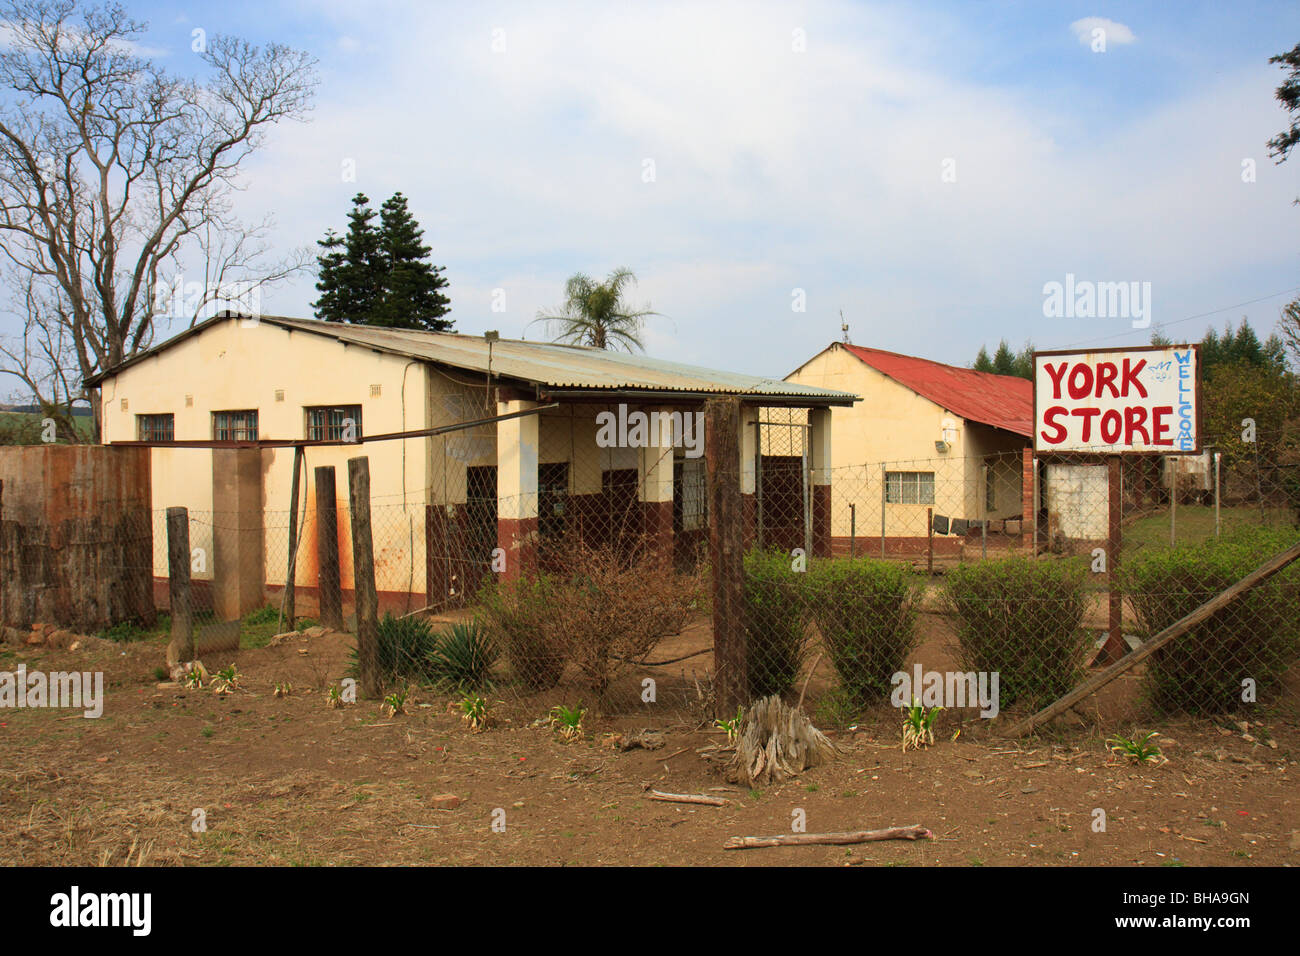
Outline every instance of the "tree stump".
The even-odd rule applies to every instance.
[[[786,705],[776,694],[755,701],[745,713],[735,755],[727,767],[727,780],[750,785],[778,782],[797,775],[807,769],[830,761],[836,753],[835,745],[810,722],[800,709]]]

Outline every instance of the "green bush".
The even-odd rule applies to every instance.
[[[485,627],[476,621],[455,623],[440,635],[434,648],[429,654],[429,663],[438,683],[462,692],[479,689],[489,684],[489,673],[499,654]]]
[[[384,687],[401,679],[422,682],[432,682],[438,677],[431,662],[431,655],[437,646],[438,636],[428,621],[418,617],[396,618],[389,612],[378,623],[377,644],[377,663],[379,680]],[[359,672],[359,654],[353,647],[351,672],[355,677]]]
[[[1300,624],[1296,621],[1300,602],[1300,566],[1294,564],[1187,633],[1171,641],[1148,658],[1142,690],[1154,706],[1165,713],[1225,713],[1243,708],[1242,680],[1254,679],[1258,701],[1276,689],[1300,650]],[[1125,596],[1145,636],[1150,638],[1256,569],[1265,560],[1295,543],[1295,531],[1265,528],[1244,528],[1220,539],[1139,555],[1127,562],[1121,573]]]
[[[504,581],[492,579],[480,590],[478,620],[491,641],[502,650],[515,677],[534,691],[548,690],[560,682],[566,665],[565,644],[555,632],[553,612],[549,605],[557,584],[548,575]]]
[[[887,698],[892,688],[891,676],[904,668],[917,643],[915,595],[916,575],[903,564],[865,559],[816,561],[807,574],[806,591],[809,608],[850,704],[859,709],[879,698]]]
[[[742,605],[747,644],[748,694],[750,700],[785,692],[794,684],[807,657],[810,639],[802,583],[803,573],[792,571],[790,555],[778,551],[755,551],[745,554],[743,561]]]
[[[1088,634],[1081,627],[1087,604],[1086,587],[1087,569],[1079,564],[1017,557],[960,565],[946,575],[944,601],[955,620],[959,652],[959,666],[966,671],[999,673],[999,697],[1002,708],[1021,701],[1035,707],[1050,703],[1072,689],[1082,677]]]

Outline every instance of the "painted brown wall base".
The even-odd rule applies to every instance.
[[[813,484],[812,489],[812,534],[813,556],[820,557],[829,557],[832,552],[831,514],[832,500],[832,489],[830,485],[821,485]]]
[[[519,519],[498,518],[497,524],[498,534],[498,545],[505,553],[505,569],[502,573],[502,578],[506,580],[519,579],[527,570],[536,567],[538,532],[538,519],[534,517]]]

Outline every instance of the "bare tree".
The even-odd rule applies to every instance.
[[[283,120],[305,118],[316,83],[314,59],[277,43],[260,48],[232,36],[196,37],[192,48],[208,77],[203,81],[169,74],[139,51],[138,39],[147,28],[118,5],[85,6],[76,0],[7,0],[0,5],[0,248],[22,333],[0,347],[0,371],[18,378],[33,394],[64,436],[72,440],[71,403],[85,397],[83,380],[151,346],[158,317],[186,318],[193,324],[214,300],[247,297],[305,267],[311,259],[303,249],[278,262],[267,262],[269,220],[246,226],[232,214],[239,164],[263,144],[265,130]],[[183,261],[203,261],[203,282],[184,284],[178,277]]]

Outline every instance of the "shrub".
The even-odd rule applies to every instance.
[[[1040,707],[1064,695],[1081,679],[1088,635],[1080,626],[1086,609],[1086,569],[1081,565],[1052,560],[1035,560],[1020,556],[999,560],[962,565],[949,572],[945,585],[945,604],[954,616],[958,639],[959,665],[966,671],[1000,673],[999,698],[1002,707],[1021,702]]]
[[[810,640],[803,590],[802,573],[793,571],[790,556],[780,551],[755,551],[745,554],[743,561],[742,603],[747,644],[748,698],[754,700],[770,695],[783,693],[795,683],[807,657]]]
[[[1225,713],[1242,708],[1242,680],[1253,678],[1259,698],[1276,689],[1300,648],[1300,629],[1295,612],[1300,603],[1300,567],[1293,565],[1150,656],[1143,679],[1143,692],[1157,709],[1171,713]],[[1121,573],[1125,594],[1143,633],[1150,638],[1254,570],[1269,557],[1294,543],[1294,533],[1279,529],[1245,528],[1223,538],[1163,551],[1140,554],[1125,564]]]
[[[429,653],[428,663],[439,684],[464,692],[489,685],[489,673],[499,654],[485,627],[477,621],[455,623],[438,637],[435,646]]]
[[[552,559],[559,572],[551,596],[552,628],[569,661],[576,666],[585,685],[598,695],[603,695],[618,671],[643,661],[665,636],[679,632],[699,606],[703,580],[699,575],[678,575],[669,563],[639,548],[622,552],[616,547],[589,545],[574,537],[555,550]]]
[[[861,708],[876,698],[888,697],[892,687],[891,676],[904,668],[917,643],[916,612],[914,601],[915,575],[901,564],[863,559],[814,562],[807,575],[807,596],[812,615],[851,706]]]
[[[428,621],[417,617],[398,618],[386,612],[378,624],[377,641],[377,664],[379,681],[386,686],[400,678],[430,683],[436,676],[429,658],[437,645],[438,638]],[[359,654],[353,647],[351,674],[356,675],[359,670]]]
[[[548,574],[503,581],[492,579],[480,590],[478,620],[491,640],[502,650],[516,679],[535,691],[548,690],[560,682],[566,663],[565,650],[555,634],[551,603],[557,585]]]

